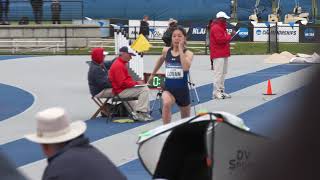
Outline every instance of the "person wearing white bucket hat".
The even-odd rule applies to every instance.
[[[82,121],[70,122],[65,110],[59,107],[53,107],[37,113],[35,117],[37,121],[37,129],[36,133],[26,135],[25,138],[33,142],[40,144],[44,153],[48,158],[48,164],[42,177],[43,180],[56,179],[81,180],[98,179],[122,180],[126,178],[108,158],[98,150],[89,144],[89,139],[83,135],[86,129],[86,124]]]
[[[210,58],[213,63],[213,93],[212,91],[213,98],[220,99],[231,98],[230,94],[225,93],[225,88],[224,83],[227,72],[228,64],[228,59],[230,55],[230,43],[232,36],[227,33],[227,25],[226,20],[231,18],[224,12],[221,11],[216,14],[216,20],[213,21],[210,26]],[[234,32],[231,33],[234,34]]]

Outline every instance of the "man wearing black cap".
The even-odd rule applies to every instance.
[[[144,121],[148,121],[153,119],[149,114],[149,89],[146,85],[137,87],[140,83],[133,80],[129,73],[126,64],[133,58],[131,57],[136,55],[133,51],[126,46],[122,47],[119,51],[121,55],[116,59],[110,68],[109,73],[109,80],[111,81],[113,94],[118,94],[121,98],[134,97],[138,97],[137,102],[129,102],[134,111],[133,113],[134,119]]]

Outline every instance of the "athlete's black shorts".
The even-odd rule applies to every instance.
[[[164,90],[170,92],[174,97],[176,101],[176,104],[181,107],[187,106],[190,105],[191,101],[190,103],[190,95],[188,86],[187,88],[169,88],[165,87]]]

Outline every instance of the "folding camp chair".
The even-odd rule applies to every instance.
[[[97,117],[100,112],[108,116],[110,112],[107,111],[107,107],[108,103],[106,102],[108,102],[110,98],[106,98],[104,102],[103,103],[102,98],[91,97],[93,101],[97,104],[99,108],[96,111],[92,116],[90,119],[93,119]]]
[[[133,101],[138,99],[138,97],[134,97],[122,98],[118,95],[113,95],[112,92],[112,88],[108,88],[110,89],[107,89],[106,96],[105,96],[102,98],[96,97],[92,97],[92,100],[97,104],[99,108],[96,111],[91,118],[92,119],[97,117],[97,116],[100,112],[106,115],[107,117],[107,121],[109,120],[111,121],[115,113],[116,115],[120,110],[120,106],[117,106],[117,104],[123,103],[128,111],[129,117],[133,118],[135,120],[133,114],[132,116],[133,109],[129,103],[129,101]],[[106,108],[109,106],[110,106],[110,108]]]
[[[114,114],[119,114],[117,113],[121,110],[118,108],[122,108],[120,106],[116,106],[117,104],[122,103],[127,111],[128,112],[128,116],[134,120],[138,120],[133,115],[134,110],[132,106],[130,105],[129,101],[133,101],[138,100],[138,97],[132,97],[122,98],[118,95],[114,95],[111,100],[111,105],[110,112],[108,118],[111,121],[113,117]]]

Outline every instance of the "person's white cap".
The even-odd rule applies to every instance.
[[[225,12],[221,11],[216,14],[216,18],[221,18],[230,19],[230,18]]]
[[[86,124],[82,121],[71,122],[66,113],[64,109],[59,107],[53,107],[55,108],[50,108],[43,111],[37,113],[36,116],[37,124],[37,128],[36,133],[27,135],[26,134],[25,138],[33,142],[41,144],[50,144],[66,142],[75,138],[81,135],[85,132],[86,128]]]

